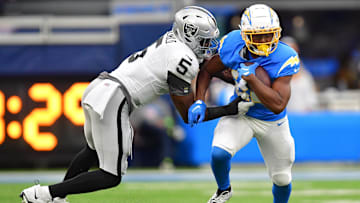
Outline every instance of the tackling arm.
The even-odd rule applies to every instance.
[[[180,114],[185,123],[188,123],[188,111],[189,107],[193,104],[194,100],[194,94],[192,93],[189,94],[184,96],[179,96],[172,94],[170,94],[170,96],[177,110]]]
[[[206,108],[204,101],[206,92],[208,88],[210,82],[213,76],[218,76],[225,81],[231,76],[231,82],[233,83],[232,77],[228,72],[227,76],[225,71],[227,67],[223,64],[221,60],[219,55],[215,55],[202,67],[199,73],[197,78],[196,93],[195,99],[196,103],[190,107],[189,112],[189,121],[192,122],[191,124],[198,122],[210,120],[218,118],[223,116],[230,115],[234,115],[238,113],[238,103],[242,100],[239,98],[236,99],[229,104],[224,106]],[[196,117],[200,115],[200,118]]]
[[[226,69],[217,73],[214,74],[214,77],[216,77],[220,79],[225,82],[229,83],[233,85],[235,85],[235,83],[231,73],[231,69],[229,68],[227,69]]]
[[[196,93],[195,100],[203,100],[205,99],[205,95],[208,88],[211,80],[213,76],[218,75],[222,71],[226,69],[226,67],[222,62],[219,55],[215,55],[206,63],[204,65],[200,70],[198,74],[196,85]]]
[[[282,112],[285,108],[289,100],[291,92],[290,85],[290,83],[292,76],[286,76],[277,78],[272,84],[272,88],[267,86],[257,78],[254,74],[250,74],[249,76],[242,76],[243,79],[246,80],[250,87],[255,93],[262,103],[264,105],[269,109],[276,114],[278,114]]]
[[[188,118],[188,110],[194,102],[194,94],[190,93],[185,95],[183,90],[185,86],[188,86],[188,84],[182,80],[178,79],[174,74],[169,73],[168,77],[168,81],[170,92],[170,96],[176,108],[180,114],[186,124],[189,122]],[[221,62],[220,57],[217,55],[205,63],[198,73],[196,89],[196,95],[195,100],[199,100],[203,101],[205,99],[205,95],[211,80],[214,75],[226,69],[226,66]],[[237,101],[235,101],[230,104],[222,107],[206,108],[205,119],[208,120],[217,118],[224,115],[237,114]]]

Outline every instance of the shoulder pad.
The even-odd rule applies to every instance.
[[[240,48],[238,47],[243,47],[245,43],[242,39],[241,35],[240,30],[236,30],[231,32],[226,35],[220,40],[220,44],[218,50],[219,55],[224,65],[230,68],[236,64],[239,62],[237,61],[236,61],[238,53],[235,52]]]
[[[279,68],[277,72],[277,77],[285,76],[288,75],[292,75],[298,72],[299,70],[300,64],[300,60],[298,54],[292,48],[281,42],[280,44],[279,42],[279,49],[275,56],[276,58],[277,63],[279,64]]]

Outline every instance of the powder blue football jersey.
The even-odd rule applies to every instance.
[[[279,42],[276,50],[268,56],[260,56],[256,59],[252,58],[250,53],[247,49],[244,41],[241,36],[241,30],[236,30],[231,32],[226,35],[221,39],[219,49],[218,47],[218,52],[223,63],[227,67],[235,70],[240,68],[240,63],[249,62],[256,62],[266,70],[272,83],[276,78],[295,74],[299,71],[300,65],[299,57],[295,51],[290,47],[283,42]],[[251,91],[250,96],[255,105],[250,108],[246,115],[252,117],[262,120],[269,121],[273,121],[278,120],[282,118],[286,115],[286,108],[280,114],[276,114],[264,106],[256,96],[254,92]]]

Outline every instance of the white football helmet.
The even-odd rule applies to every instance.
[[[262,4],[255,4],[246,9],[243,14],[241,18],[241,22],[239,26],[241,30],[242,39],[245,41],[247,47],[251,53],[261,56],[267,56],[276,50],[281,33],[281,29],[279,19],[276,13],[273,9],[266,5]],[[255,35],[263,35],[272,34],[272,38],[271,41],[261,42],[257,42],[253,40]]]
[[[180,10],[176,13],[172,30],[177,38],[191,48],[200,60],[210,57],[214,54],[217,47],[218,43],[216,39],[219,35],[219,31],[216,20],[212,14],[207,10],[201,7],[195,6],[189,6]]]

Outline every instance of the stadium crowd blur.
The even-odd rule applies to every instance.
[[[331,110],[340,111],[345,110],[360,111],[360,20],[360,3],[348,4],[344,1],[342,7],[326,7],[327,0],[323,0],[323,6],[313,7],[307,5],[297,8],[291,6],[296,5],[295,0],[284,2],[282,6],[274,1],[265,2],[278,11],[282,28],[282,41],[292,46],[299,53],[302,65],[300,73],[294,76],[292,83],[292,94],[288,109],[289,112],[304,112],[322,110]],[[178,125],[178,119],[174,110],[167,97],[162,98],[134,113],[133,120],[136,134],[134,142],[135,153],[134,160],[129,164],[135,166],[163,166],[165,162],[171,163],[176,143],[184,139],[184,133]],[[0,15],[4,16],[25,15],[111,15],[110,5],[115,2],[132,2],[130,1],[111,1],[81,0],[71,6],[63,6],[53,7],[61,0],[0,0]],[[176,1],[177,7],[189,4],[196,4],[209,8],[215,15],[218,21],[220,29],[222,35],[238,28],[242,10],[240,4],[244,8],[254,2],[248,1],[224,1],[222,8],[217,8],[212,0],[190,1]],[[211,83],[207,104],[221,105],[227,102],[233,91],[233,87],[219,81]],[[5,32],[6,28],[0,28],[0,32]],[[343,1],[338,1],[339,6]],[[238,6],[230,6],[234,3]],[[27,7],[23,5],[31,5]],[[152,41],[156,39],[148,39]]]

